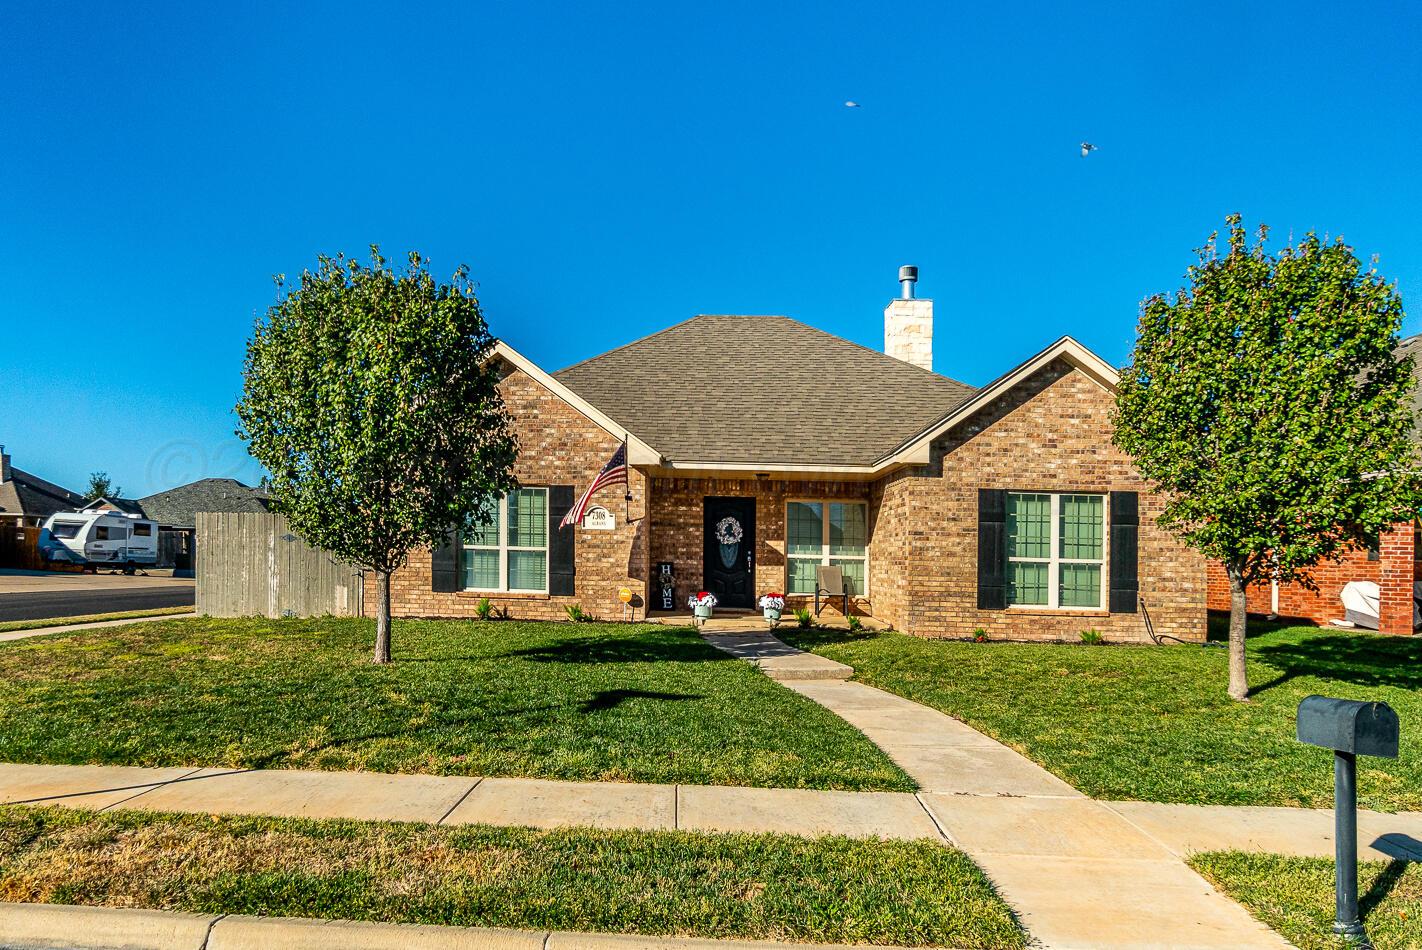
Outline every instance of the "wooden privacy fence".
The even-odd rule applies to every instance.
[[[323,615],[352,616],[362,614],[362,581],[357,569],[306,543],[291,531],[283,515],[265,513],[198,513],[196,517],[196,609],[199,614],[217,616],[305,617]]]

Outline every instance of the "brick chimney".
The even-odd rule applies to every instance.
[[[916,266],[906,265],[899,268],[899,280],[901,284],[901,296],[891,301],[884,312],[885,351],[888,355],[932,371],[933,306],[931,299],[915,298],[914,291],[919,271]]]
[[[11,478],[11,459],[9,454],[5,453],[3,445],[0,445],[0,483],[8,482]]]

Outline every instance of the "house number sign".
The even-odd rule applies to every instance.
[[[615,528],[615,515],[606,508],[599,506],[593,506],[586,511],[582,524],[583,528],[589,530],[611,530]]]

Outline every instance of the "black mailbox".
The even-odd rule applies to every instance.
[[[1390,706],[1381,702],[1364,702],[1310,695],[1301,701],[1297,711],[1297,739],[1302,742],[1348,754],[1390,758],[1397,758],[1399,746],[1399,718]]]

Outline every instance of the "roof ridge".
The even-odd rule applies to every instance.
[[[975,387],[927,368],[897,358],[885,352],[829,332],[790,317],[783,317],[788,321],[847,345],[864,351],[878,357],[882,357],[893,360],[916,371],[962,386],[972,391],[977,391]]]

